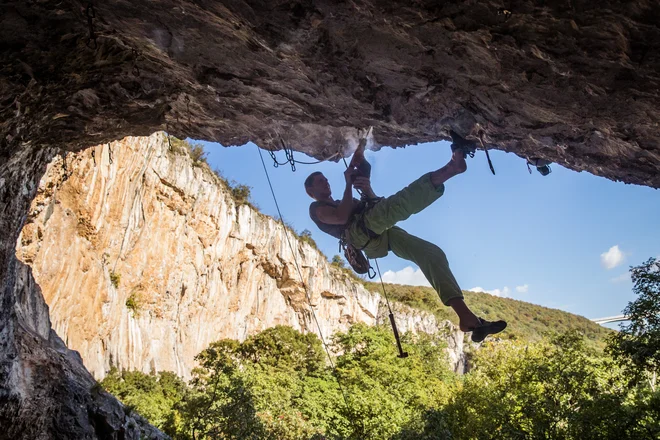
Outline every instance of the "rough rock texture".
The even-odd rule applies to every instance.
[[[345,330],[354,322],[390,324],[377,293],[371,293],[328,263],[325,256],[303,241],[294,240],[295,256],[291,253],[281,224],[246,205],[237,205],[223,182],[205,166],[194,166],[185,149],[170,150],[164,134],[157,133],[149,137],[128,138],[55,160],[49,167],[33,203],[17,249],[17,257],[31,267],[49,306],[53,327],[71,349],[79,351],[86,367],[99,380],[111,366],[146,371],[169,370],[187,378],[195,365],[194,356],[215,340],[229,338],[241,339],[278,323],[318,334],[293,258],[300,264],[323,335],[327,338],[337,330]],[[395,312],[401,329],[436,333],[440,327],[433,316],[400,305]],[[463,370],[463,334],[447,322],[439,325],[447,331],[452,364]]]
[[[454,2],[422,1],[236,1],[67,2],[46,0],[35,3],[3,0],[0,24],[0,121],[0,156],[11,157],[28,142],[41,148],[49,145],[77,149],[129,135],[148,134],[167,126],[172,133],[237,145],[251,140],[263,147],[280,148],[280,135],[294,148],[326,158],[349,146],[356,129],[372,125],[379,145],[397,146],[447,138],[448,127],[473,136],[483,129],[487,146],[542,157],[573,168],[628,182],[660,187],[660,138],[660,2],[656,0],[587,2],[583,0]]]
[[[178,135],[236,144],[252,140],[262,147],[279,147],[280,136],[295,148],[325,159],[352,146],[357,127],[373,126],[377,144],[395,146],[445,138],[449,126],[467,136],[483,132],[487,146],[548,159],[572,168],[631,183],[660,187],[658,130],[660,51],[660,1],[656,0],[587,2],[583,0],[440,1],[218,1],[83,2],[0,0],[0,272],[0,399],[6,399],[15,368],[28,355],[20,341],[34,330],[17,315],[15,243],[42,174],[57,149],[77,150],[131,135],[148,135],[161,128]],[[45,341],[35,345],[45,350]]]
[[[83,439],[91,438],[108,439],[166,439],[165,435],[151,426],[137,414],[130,411],[102,389],[84,366],[79,354],[69,349],[52,329],[47,306],[39,288],[33,279],[31,268],[20,262],[16,262],[15,295],[17,302],[12,311],[15,315],[14,322],[21,322],[21,328],[14,328],[14,353],[9,354],[2,366],[5,382],[0,393],[0,439]],[[2,337],[6,335],[8,330],[5,326]]]
[[[41,175],[53,154],[51,149],[24,148],[8,162],[0,163],[0,204],[3,208],[0,241],[0,362],[0,439],[116,439],[165,438],[162,434],[138,417],[127,416],[122,405],[113,397],[99,389],[90,373],[84,367],[78,354],[67,349],[61,340],[51,329],[47,306],[29,267],[15,259],[15,242],[29,207],[26,202],[34,197]]]

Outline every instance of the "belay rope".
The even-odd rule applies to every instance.
[[[335,373],[335,377],[344,401],[347,411],[352,414],[352,408],[347,397],[346,393],[336,372],[336,368],[331,355],[327,344],[323,336],[322,331],[314,310],[310,295],[297,259],[297,257],[292,244],[286,227],[283,218],[283,217],[266,167],[261,150],[257,145],[257,148],[261,161],[278,213],[280,222],[283,228],[287,242],[294,258],[295,265],[303,286],[307,300],[309,304],[312,316],[318,330],[320,338],[329,360],[332,369]],[[294,169],[296,164],[291,164]],[[365,428],[361,426],[362,432]]]
[[[480,130],[479,135],[479,140],[481,145],[485,152],[487,159],[489,167],[493,175],[496,175],[495,170],[490,157],[488,150],[485,145],[483,141],[484,132]]]
[[[377,259],[373,259],[376,263],[377,271],[389,313],[389,318],[399,353],[398,358],[404,358],[408,357],[408,353],[403,351],[400,337],[393,312],[387,294],[379,267]],[[273,166],[276,167],[290,163],[293,172],[296,171],[295,163],[306,164],[314,164],[322,162],[326,160],[320,160],[316,162],[303,162],[295,160],[293,156],[293,150],[287,147],[283,140],[280,137],[280,141],[284,150],[287,161],[280,163],[277,160],[273,151],[268,149],[269,153],[274,162]],[[299,275],[304,286],[307,298],[319,331],[320,336],[329,358],[330,354],[322,335],[321,330],[315,315],[307,288],[297,262],[293,248],[290,242],[286,228],[284,228],[286,236],[297,266]],[[257,147],[261,160],[271,191],[280,218],[280,222],[284,225],[283,218],[266,168],[261,149]],[[342,154],[342,159],[347,169],[348,167],[346,160]],[[369,267],[369,272],[373,270],[367,258],[367,263]],[[348,403],[342,388],[342,393],[348,408]],[[329,158],[331,158],[339,154],[338,152]],[[357,191],[362,197],[362,192],[358,190]],[[374,277],[369,273],[369,278],[373,278]],[[333,365],[330,358],[331,365]]]
[[[374,259],[379,277],[381,285],[388,309],[389,313],[389,318],[393,331],[397,345],[399,353],[399,358],[404,358],[408,357],[408,353],[403,351],[403,350],[400,338],[393,313],[390,304],[382,278],[377,259]]]

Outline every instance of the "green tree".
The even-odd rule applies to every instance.
[[[400,360],[390,327],[355,324],[346,332],[332,336],[331,351],[339,354],[334,360],[335,369],[330,368],[321,341],[312,333],[304,334],[284,325],[270,328],[241,342],[227,339],[215,342],[197,356],[199,367],[193,371],[193,378],[188,387],[172,373],[146,374],[111,371],[103,384],[125,403],[176,439],[324,440],[414,440],[563,439],[567,440],[642,439],[660,438],[660,395],[643,381],[631,381],[629,363],[618,364],[611,356],[584,345],[587,339],[575,330],[526,345],[517,340],[486,343],[473,355],[471,372],[460,378],[447,368],[445,334],[402,334],[402,342],[411,356]]]
[[[134,410],[147,419],[152,424],[174,438],[179,439],[185,439],[183,424],[183,418],[176,405],[187,398],[189,390],[184,381],[171,372],[161,372],[157,374],[147,374],[137,371],[120,371],[113,367],[101,383],[106,390],[114,395],[130,410]]]
[[[633,292],[637,295],[637,299],[629,303],[623,312],[630,320],[629,324],[621,326],[620,332],[613,334],[609,341],[608,350],[615,358],[629,365],[639,374],[647,374],[651,379],[652,387],[655,387],[655,378],[660,366],[660,261],[652,258],[639,266],[631,268],[631,277],[633,284]]]
[[[444,412],[454,439],[500,439],[504,438],[539,439],[597,439],[648,438],[649,433],[657,433],[657,409],[652,408],[655,401],[647,394],[643,397],[637,390],[629,388],[624,370],[616,365],[612,359],[585,348],[583,337],[574,331],[553,337],[549,340],[529,345],[517,343],[489,344],[482,347],[474,357],[474,369],[466,376]]]
[[[420,418],[425,409],[437,407],[448,400],[451,374],[447,367],[445,350],[446,344],[441,336],[406,334],[403,341],[411,357],[399,359],[393,335],[389,327],[372,327],[362,324],[355,324],[345,333],[336,334],[333,338],[335,351],[342,353],[336,360],[338,378],[350,398],[350,407],[346,409],[346,417],[351,423],[351,431],[347,437],[357,439],[386,439]]]
[[[180,405],[186,424],[187,431],[193,439],[260,439],[263,435],[262,425],[256,417],[252,393],[240,373],[236,359],[236,351],[240,344],[232,340],[224,340],[213,343],[196,357],[200,367],[193,370],[193,378],[190,383],[192,390],[187,400]]]
[[[339,255],[335,255],[332,257],[331,264],[331,265],[344,269],[345,267],[345,262],[341,256]]]
[[[189,427],[195,438],[262,439],[294,440],[310,437],[320,431],[304,416],[299,404],[304,388],[305,378],[318,378],[325,377],[324,355],[320,341],[314,334],[302,334],[289,327],[279,326],[265,330],[241,343],[230,340],[223,340],[212,344],[197,357],[200,367],[194,371],[192,383],[195,394],[185,405],[185,412],[189,421]]]

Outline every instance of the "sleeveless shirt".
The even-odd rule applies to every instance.
[[[338,207],[340,203],[339,199],[332,202],[320,201],[315,201],[310,204],[309,211],[310,217],[320,230],[340,240],[344,230],[348,224],[340,225],[327,224],[319,220],[318,216],[316,214],[316,208],[324,206]],[[360,201],[353,197],[353,211],[357,208],[360,202]]]

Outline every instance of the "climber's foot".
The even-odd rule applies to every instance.
[[[450,135],[452,138],[452,142],[451,146],[452,152],[461,152],[464,158],[468,156],[473,157],[476,150],[476,142],[468,140],[464,138],[452,130],[449,131]]]
[[[456,150],[452,153],[452,157],[449,163],[452,170],[455,174],[461,174],[467,170],[467,165],[465,156],[462,151]]]
[[[463,332],[469,332],[480,325],[480,321],[478,317],[472,315],[469,317],[464,319],[460,319],[459,326],[460,330]]]
[[[496,334],[502,331],[507,327],[507,323],[502,320],[492,322],[485,320],[481,318],[478,318],[479,324],[476,326],[468,328],[468,331],[472,331],[471,340],[474,342],[482,342],[487,336],[492,334]]]

